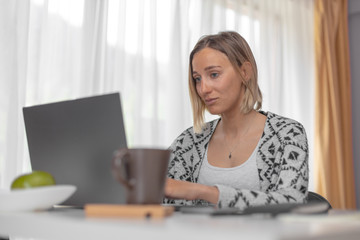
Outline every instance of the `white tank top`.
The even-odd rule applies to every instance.
[[[260,190],[260,184],[257,165],[256,162],[256,154],[258,150],[258,144],[255,149],[247,161],[240,165],[235,167],[229,168],[222,168],[213,166],[208,162],[207,153],[208,149],[206,149],[204,159],[199,174],[198,183],[210,186],[214,186],[216,184],[228,186],[237,189]]]

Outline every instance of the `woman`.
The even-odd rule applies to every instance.
[[[262,103],[262,97],[257,80],[257,66],[251,50],[245,39],[235,32],[222,32],[215,35],[209,35],[201,38],[194,48],[190,55],[189,68],[189,88],[193,112],[194,126],[184,131],[171,145],[172,155],[168,171],[168,178],[165,190],[165,203],[171,203],[188,205],[209,203],[216,204],[219,208],[226,207],[235,207],[243,209],[249,206],[280,203],[296,202],[301,203],[306,201],[308,184],[308,146],[305,130],[301,124],[293,120],[269,112],[265,113],[260,110]],[[204,124],[204,113],[205,109],[220,118]]]

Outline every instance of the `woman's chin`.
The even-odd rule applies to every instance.
[[[222,112],[213,108],[206,108],[207,111],[212,115],[220,115],[221,113]]]

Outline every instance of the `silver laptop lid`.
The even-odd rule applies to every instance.
[[[69,184],[77,186],[77,191],[62,205],[82,206],[87,203],[125,203],[124,189],[113,177],[111,173],[111,162],[114,151],[118,148],[127,146],[119,93],[108,94],[90,97],[23,108],[24,119],[32,169],[47,171],[53,175],[57,184]]]

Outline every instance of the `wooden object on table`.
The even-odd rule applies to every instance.
[[[174,211],[174,207],[169,206],[155,205],[128,205],[106,204],[86,204],[85,207],[85,213],[87,217],[110,217],[114,218],[118,217],[143,218],[149,217],[154,218],[161,218],[172,215]]]

